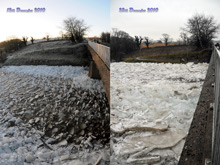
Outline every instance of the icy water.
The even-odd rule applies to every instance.
[[[208,66],[208,64],[195,64],[191,63],[185,64],[167,64],[145,63],[111,63],[111,127],[112,136],[111,147],[112,151],[111,164],[177,164],[188,132],[204,81]]]
[[[45,79],[48,77],[58,78],[63,79],[70,79],[75,86],[78,87],[88,90],[95,90],[100,92],[104,92],[104,89],[101,81],[99,80],[95,80],[88,77],[88,67],[68,66],[51,66],[41,65],[39,66],[8,66],[1,68],[0,72],[11,73],[17,73],[23,75],[29,75],[33,77],[44,77]]]
[[[80,67],[62,66],[9,66],[0,68],[0,164],[9,165],[37,164],[47,165],[52,164],[56,165],[65,164],[72,164],[76,165],[87,164],[94,164],[98,160],[103,164],[109,161],[109,144],[105,144],[109,139],[109,109],[101,81],[99,80],[93,80],[88,77],[88,72],[87,68]]]

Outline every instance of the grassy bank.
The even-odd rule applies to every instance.
[[[209,62],[210,60],[212,50],[210,49],[204,49],[204,50],[189,52],[180,53],[172,54],[166,55],[168,54],[158,55],[148,55],[137,57],[128,57],[123,59],[124,62],[148,62],[165,63],[178,63],[195,62]]]

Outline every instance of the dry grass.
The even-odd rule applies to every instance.
[[[150,48],[149,49],[145,48],[137,51],[135,51],[129,54],[127,54],[124,56],[123,56],[124,58],[131,57],[141,57],[155,55],[160,56],[165,55],[169,56],[168,55],[176,54],[174,55],[182,53],[192,52],[196,50],[196,47],[188,45],[177,45],[175,46],[167,46],[166,48],[166,46]]]
[[[201,54],[208,50],[211,50],[209,49],[204,49],[204,50],[189,52],[180,53],[165,55],[154,55],[142,56],[141,58],[145,59],[148,58],[146,59],[153,58],[183,58],[188,56],[189,57],[193,57],[197,56],[196,57]]]
[[[211,49],[204,49],[204,50],[189,52],[180,53],[172,54],[167,55],[167,54],[158,55],[154,55],[140,56],[139,58],[133,57],[124,58],[123,60],[126,62],[147,62],[172,63],[185,63],[190,61],[191,62],[202,62],[209,61],[211,52]],[[181,60],[184,59],[184,61]]]
[[[127,57],[129,58],[124,58],[123,61],[126,62],[140,62],[140,60],[138,60],[132,57]]]
[[[9,56],[8,57],[4,64],[5,65],[64,65],[83,66],[88,66],[89,64],[89,59],[88,52],[87,48],[85,44],[81,43],[75,45],[71,45],[71,43],[66,41],[56,41],[52,42],[48,42],[38,43],[31,45],[29,45],[20,50],[13,53]]]
[[[149,45],[150,48],[157,47],[162,47],[166,45],[163,43],[154,43]],[[146,48],[147,47],[145,43],[142,43],[141,45],[141,49]],[[180,44],[174,43],[169,43],[168,46],[173,46],[178,45]]]

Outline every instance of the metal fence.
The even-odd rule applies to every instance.
[[[215,99],[214,105],[213,120],[213,125],[212,142],[212,165],[219,165],[220,163],[220,103],[219,105],[220,97],[220,51],[214,46],[212,54],[213,58],[214,56],[215,64],[215,85],[214,89]]]
[[[99,56],[106,65],[108,68],[109,70],[110,68],[110,47],[109,47],[99,44],[89,41],[88,42],[89,45],[92,49],[93,47],[93,49]]]

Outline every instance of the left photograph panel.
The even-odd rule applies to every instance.
[[[72,164],[76,165],[87,164],[110,164],[110,129],[109,125],[110,121],[110,88],[110,1],[95,0],[73,1],[66,0],[62,1],[55,0],[14,0],[10,1],[2,0],[0,3],[0,18],[1,22],[0,41],[0,164],[57,164]]]

